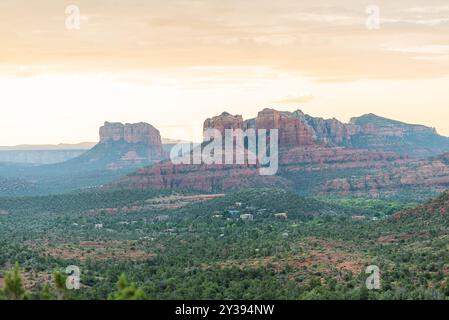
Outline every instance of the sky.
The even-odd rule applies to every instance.
[[[66,143],[98,140],[98,128],[106,121],[133,122],[149,122],[160,130],[163,137],[200,141],[202,124],[205,119],[225,111],[251,119],[264,107],[291,111],[300,109],[311,115],[348,121],[354,116],[371,113],[407,122],[424,124],[436,128],[440,134],[449,136],[449,5],[448,0],[330,0],[326,1],[284,0],[70,0],[0,0],[0,145]]]

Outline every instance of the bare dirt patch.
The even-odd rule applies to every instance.
[[[429,233],[425,232],[419,232],[415,233],[405,233],[393,235],[389,235],[381,236],[375,241],[379,244],[393,244],[398,243],[402,240],[408,240],[414,238],[424,238],[429,236]]]
[[[71,260],[73,259],[82,261],[89,260],[98,260],[102,261],[107,260],[123,261],[130,260],[144,260],[154,258],[155,254],[137,247],[135,241],[119,241],[99,241],[98,242],[90,241],[81,242],[77,244],[57,243],[50,243],[46,241],[30,244],[31,248],[36,251],[42,256],[47,256],[67,260]]]
[[[332,241],[310,237],[303,240],[292,245],[294,252],[284,257],[280,258],[273,256],[259,258],[240,260],[229,260],[213,265],[204,265],[203,268],[225,268],[236,267],[242,269],[248,268],[271,267],[280,272],[286,268],[293,270],[288,277],[293,278],[301,273],[316,272],[320,272],[324,274],[339,274],[343,271],[349,271],[356,275],[361,273],[365,265],[362,257],[355,253],[357,251],[351,249],[347,244],[337,241]]]
[[[226,194],[200,194],[198,195],[188,195],[190,196],[173,195],[164,197],[154,198],[146,200],[144,204],[134,205],[116,208],[98,208],[89,210],[83,213],[90,215],[95,215],[104,213],[109,214],[123,214],[136,213],[153,210],[172,209],[178,209],[197,202],[202,202],[217,198],[224,197]]]

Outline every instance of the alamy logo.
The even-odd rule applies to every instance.
[[[201,144],[197,143],[189,144],[182,143],[178,144],[171,149],[170,156],[172,163],[177,164],[191,164],[195,165],[204,164],[210,165],[215,164],[222,165],[220,164],[230,165],[234,164],[241,165],[247,164],[252,165],[259,165],[259,173],[262,175],[276,175],[278,168],[278,129],[273,129],[269,130],[263,129],[249,129],[245,131],[238,129],[226,129],[223,137],[222,132],[216,129],[209,129],[204,132],[204,142]]]
[[[69,275],[68,276],[66,280],[66,288],[69,290],[79,290],[80,288],[80,278],[81,274],[80,270],[78,266],[71,265],[66,268],[65,273]]]
[[[371,5],[366,8],[366,12],[368,15],[365,24],[368,30],[376,30],[380,29],[380,8],[375,5]]]
[[[369,290],[379,290],[380,288],[380,270],[378,266],[374,265],[371,265],[366,268],[365,272],[366,274],[370,274],[366,280],[366,288]]]
[[[68,16],[66,17],[65,21],[65,25],[68,30],[79,30],[81,25],[80,21],[81,19],[80,12],[80,8],[76,5],[70,5],[68,6],[67,6],[65,11]]]

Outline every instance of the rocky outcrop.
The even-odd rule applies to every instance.
[[[142,189],[147,188],[170,189],[174,188],[199,190],[209,192],[220,192],[247,187],[268,187],[295,188],[295,181],[291,178],[295,175],[302,176],[301,172],[319,172],[323,170],[336,170],[380,168],[387,166],[392,162],[401,160],[399,156],[393,153],[371,152],[367,150],[352,150],[339,147],[330,147],[313,145],[285,149],[280,152],[279,157],[280,166],[278,175],[272,176],[261,176],[257,165],[246,164],[242,165],[192,165],[184,164],[176,165],[170,162],[158,163],[151,167],[143,168],[117,182],[109,187],[135,188]]]
[[[344,146],[355,148],[364,148],[372,150],[387,151],[392,151],[411,158],[424,158],[441,154],[449,151],[449,138],[441,136],[437,133],[435,129],[421,125],[408,124],[401,122],[385,118],[372,114],[368,114],[357,118],[352,118],[349,124],[357,128],[357,132],[351,136],[350,141],[346,142]]]
[[[381,117],[371,113],[358,117],[351,118],[350,124],[356,126],[360,128],[360,133],[363,134],[381,136],[397,137],[399,136],[403,137],[408,135],[417,134],[425,134],[436,135],[437,133],[435,128],[432,128],[421,125],[407,124],[402,122]]]
[[[315,133],[316,139],[320,142],[326,144],[340,146],[350,144],[351,138],[360,132],[360,127],[350,124],[345,124],[341,122],[334,118],[330,119],[316,118],[306,115],[306,120],[308,124],[312,127]]]
[[[203,132],[209,129],[215,129],[219,131],[224,138],[226,128],[227,129],[238,129],[243,130],[244,128],[243,117],[240,115],[232,115],[224,111],[221,115],[206,119],[203,128]],[[205,137],[208,141],[207,137]]]
[[[313,129],[302,119],[297,114],[286,112],[282,112],[272,109],[264,109],[258,113],[256,120],[256,128],[269,130],[272,129],[279,129],[279,147],[284,148],[301,146],[314,145],[315,143],[315,139]]]
[[[124,141],[124,125],[121,123],[114,123],[106,122],[105,121],[104,126],[100,127],[99,131],[100,139],[100,143],[106,143],[110,141]]]
[[[126,124],[106,122],[99,130],[100,136],[100,142],[91,149],[80,156],[54,166],[60,170],[67,168],[82,168],[82,170],[118,170],[129,168],[139,168],[137,167],[148,165],[166,158],[166,154],[162,147],[161,139],[159,131],[151,125],[146,123]]]
[[[279,148],[288,148],[315,145],[323,145],[333,147],[343,147],[357,149],[365,149],[377,152],[393,152],[409,158],[424,158],[441,154],[449,151],[449,138],[438,135],[434,128],[418,125],[408,124],[370,114],[365,115],[351,119],[350,123],[344,123],[334,118],[328,119],[313,117],[303,113],[300,109],[293,112],[284,112],[271,109],[264,109],[254,118],[243,121],[241,116],[233,116],[228,113],[206,120],[204,128],[216,128],[223,133],[225,128],[262,129],[279,129]]]
[[[398,194],[402,190],[420,189],[422,191],[434,192],[436,193],[441,192],[449,188],[449,154],[426,160],[413,160],[398,162],[393,162],[388,166],[376,169],[367,174],[328,180],[319,187],[319,192],[324,195],[341,195],[346,196],[350,195],[379,197],[385,195],[393,195]]]
[[[100,129],[100,140],[99,144],[106,144],[110,142],[121,142],[127,144],[131,147],[134,145],[139,145],[139,149],[138,151],[132,148],[123,155],[123,160],[125,161],[134,159],[139,161],[144,160],[147,158],[151,160],[156,159],[161,159],[164,157],[164,153],[160,133],[156,128],[149,124],[141,122],[142,123],[128,124],[104,122],[106,123]]]
[[[109,186],[109,188],[120,188],[143,189],[147,188],[164,189],[181,189],[196,190],[208,192],[218,192],[247,187],[276,187],[291,188],[293,183],[285,179],[277,176],[261,176],[256,165],[175,165],[170,162],[165,162],[149,167],[143,168],[132,174]]]
[[[162,153],[162,145],[160,133],[156,128],[151,125],[147,123],[137,123],[133,124],[125,123],[127,124],[105,122],[104,126],[100,127],[100,143],[106,143],[110,141],[123,141],[130,144],[135,143],[142,143],[147,145],[156,152]]]
[[[263,109],[255,118],[244,121],[242,116],[225,113],[206,120],[203,129],[216,128],[224,135],[225,129],[279,129],[279,169],[276,176],[261,176],[255,165],[175,165],[170,162],[160,163],[148,168],[144,168],[116,183],[115,186],[137,188],[182,188],[209,191],[223,191],[251,186],[262,186],[271,185],[291,187],[305,194],[377,196],[388,193],[393,194],[403,187],[416,186],[443,188],[449,184],[449,157],[429,160],[410,160],[421,155],[431,155],[440,150],[449,151],[449,139],[438,135],[435,130],[424,126],[411,125],[371,115],[354,118],[346,124],[334,119],[315,118],[305,114],[299,110],[292,112],[284,112],[271,109]],[[111,130],[111,136],[117,135],[116,131]]]
[[[244,130],[250,129],[254,129],[254,131],[257,127],[256,126],[256,118],[251,118],[253,119],[248,119],[244,121]]]
[[[218,116],[207,119],[204,123],[203,130],[213,128],[219,130],[223,136],[226,129],[239,129],[243,130],[252,129],[267,129],[265,130],[275,129],[279,129],[279,147],[284,148],[299,146],[312,145],[314,144],[314,133],[312,128],[307,123],[304,118],[301,118],[298,113],[282,112],[272,109],[265,109],[258,113],[258,117],[244,121],[241,115],[232,115],[226,112]]]
[[[400,161],[402,158],[397,154],[390,152],[374,152],[364,149],[351,149],[339,147],[317,146],[310,146],[306,147],[298,147],[280,151],[279,160],[280,164],[287,165],[302,165],[317,164],[319,169],[333,168],[337,169],[350,168],[374,167],[378,163],[388,164],[388,163]]]

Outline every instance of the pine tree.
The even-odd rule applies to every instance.
[[[54,280],[54,283],[56,292],[56,296],[57,300],[63,300],[67,290],[66,285],[66,277],[60,272],[54,272],[53,276]]]
[[[46,283],[42,288],[39,293],[39,299],[42,300],[53,300],[54,298],[54,296],[50,291],[49,287]]]
[[[145,300],[146,296],[144,292],[140,287],[139,289],[135,283],[129,284],[126,276],[123,272],[120,276],[116,286],[117,290],[108,297],[109,300]]]
[[[6,272],[4,282],[4,288],[1,293],[4,298],[10,300],[23,300],[27,298],[27,294],[23,286],[22,275],[21,277],[20,267],[18,263],[16,263],[14,268],[10,271]]]

